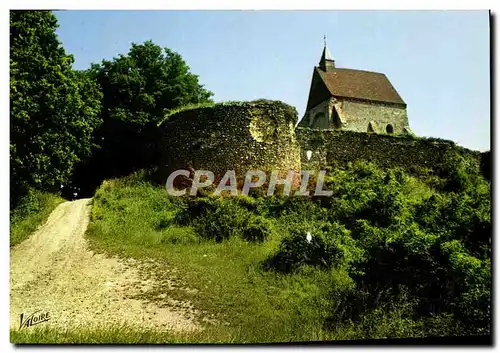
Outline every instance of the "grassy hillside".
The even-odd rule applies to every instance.
[[[15,209],[11,210],[10,215],[10,246],[13,246],[23,241],[41,225],[46,221],[50,214],[55,208],[59,204],[65,200],[60,197],[50,193],[42,192],[32,189],[28,193],[19,203]]]
[[[269,342],[435,336],[489,333],[491,272],[490,265],[490,244],[491,224],[490,185],[464,159],[450,159],[448,179],[441,179],[431,175],[417,179],[399,170],[382,171],[373,165],[357,163],[344,170],[331,170],[325,186],[335,192],[332,198],[264,197],[257,196],[176,198],[168,197],[163,187],[150,184],[140,173],[124,178],[105,181],[95,195],[88,237],[94,250],[152,261],[143,266],[144,276],[156,279],[156,287],[140,295],[143,299],[162,302],[162,293],[179,300],[189,300],[200,311],[199,318],[207,329],[199,333],[167,336],[131,332],[128,339],[112,328],[99,333],[101,342],[198,342]],[[69,336],[53,332],[50,336],[54,341],[66,342]],[[17,337],[22,341],[32,341],[36,338]],[[306,233],[311,232],[312,240],[306,241]],[[78,341],[86,341],[82,332]]]

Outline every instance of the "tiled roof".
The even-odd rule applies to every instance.
[[[338,97],[352,98],[378,102],[383,102],[404,105],[406,104],[399,95],[388,79],[385,74],[359,70],[339,68],[335,68],[330,71],[326,72],[317,67],[315,68],[328,89],[333,96]]]

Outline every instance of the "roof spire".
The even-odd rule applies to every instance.
[[[324,47],[319,66],[323,71],[331,71],[334,67],[335,69],[335,62],[332,58],[331,54],[327,46],[326,41],[326,35],[324,35]]]

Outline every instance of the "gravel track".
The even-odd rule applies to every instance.
[[[90,199],[80,199],[75,201],[62,203],[52,212],[46,223],[42,226],[26,240],[10,250],[10,329],[28,330],[32,327],[20,327],[20,315],[24,313],[24,318],[37,310],[49,314],[50,320],[40,323],[37,327],[63,328],[71,330],[80,328],[105,327],[125,324],[132,327],[165,331],[191,331],[201,329],[192,318],[193,310],[184,308],[160,307],[153,302],[130,298],[146,291],[154,285],[150,280],[143,280],[138,270],[139,261],[105,257],[103,254],[97,254],[89,250],[84,234],[89,223]]]

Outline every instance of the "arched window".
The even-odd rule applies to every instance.
[[[390,134],[394,133],[394,129],[392,124],[388,124],[386,127],[386,131],[389,135]]]
[[[374,133],[374,129],[372,124],[373,123],[369,122],[367,130],[368,133]]]

